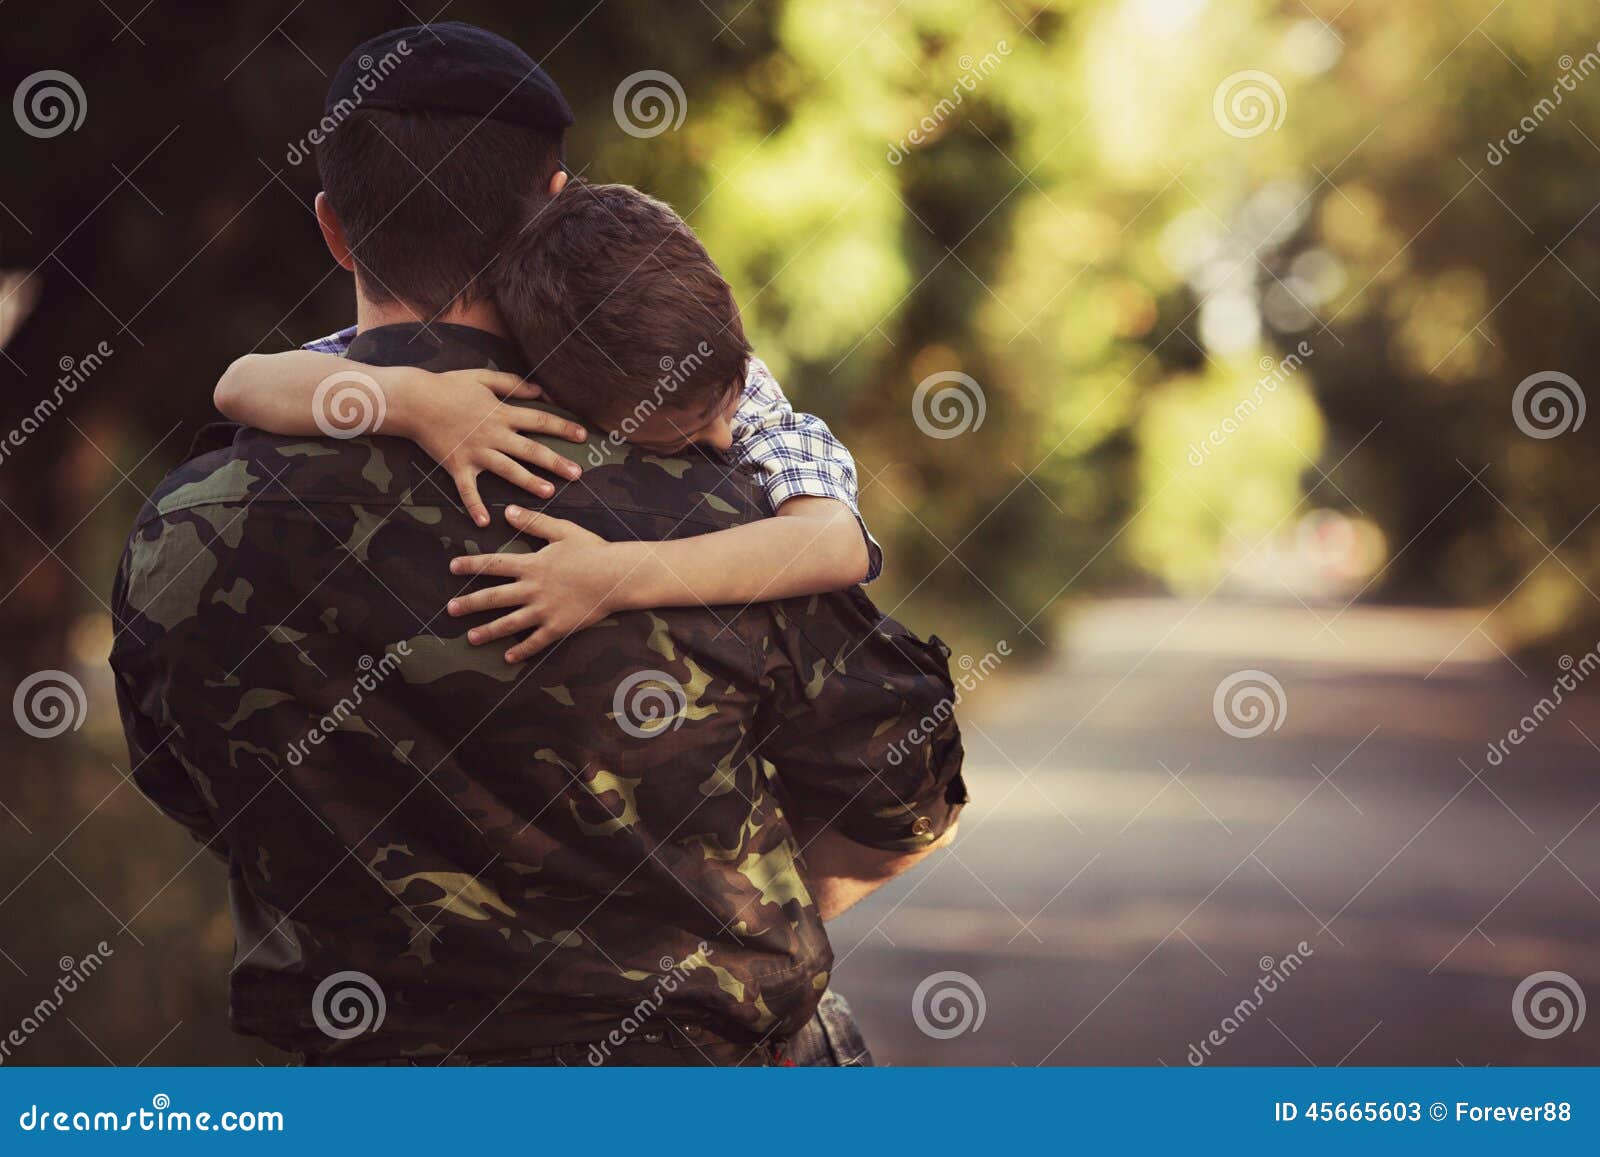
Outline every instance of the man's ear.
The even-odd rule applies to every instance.
[[[568,181],[568,173],[563,169],[558,168],[551,178],[548,189],[549,196],[553,197],[560,193]]]
[[[354,271],[354,261],[344,228],[325,193],[319,191],[315,199],[315,214],[327,247],[337,263],[347,271]]]

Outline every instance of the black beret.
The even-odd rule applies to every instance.
[[[354,108],[373,108],[397,111],[436,111],[485,117],[538,129],[560,131],[573,123],[573,114],[558,86],[526,52],[501,36],[466,23],[453,21],[391,30],[361,43],[344,59],[332,79],[325,104],[325,114],[338,120]]]

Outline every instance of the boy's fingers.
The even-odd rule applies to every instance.
[[[537,476],[503,452],[491,452],[486,461],[486,467],[495,474],[516,486],[540,497],[549,497],[554,494],[555,488],[553,484]]]
[[[487,508],[480,495],[476,483],[476,471],[471,469],[463,469],[452,476],[467,511],[475,524],[481,527],[487,527],[491,521]]]
[[[523,604],[527,595],[518,583],[507,583],[452,598],[447,605],[447,611],[452,616],[464,616]]]
[[[535,625],[534,612],[527,608],[522,608],[509,614],[502,616],[483,627],[474,628],[468,632],[467,639],[474,645],[485,643],[529,628]]]
[[[521,532],[551,541],[559,541],[584,530],[575,523],[546,514],[526,510],[516,506],[508,506],[505,513],[507,521]]]
[[[450,572],[457,575],[484,575],[500,577],[519,578],[528,558],[527,554],[473,554],[455,557],[450,564]]]
[[[577,443],[586,442],[587,432],[583,426],[545,411],[518,407],[510,416],[511,424],[518,429],[546,434]]]
[[[515,374],[492,371],[481,371],[480,381],[497,395],[502,397],[535,399],[543,396],[543,391],[538,385]]]
[[[513,436],[506,451],[550,472],[574,480],[580,476],[581,470],[578,465],[545,445],[527,438]]]
[[[509,649],[504,656],[509,664],[521,662],[538,653],[560,638],[560,633],[547,626],[538,629],[525,640]]]

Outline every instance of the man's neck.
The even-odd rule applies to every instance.
[[[482,330],[503,338],[510,337],[492,301],[482,301],[469,306],[454,305],[436,317],[426,316],[398,301],[378,302],[357,293],[357,329],[362,332],[387,325],[411,323],[448,323]]]

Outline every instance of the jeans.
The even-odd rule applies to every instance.
[[[824,995],[814,1016],[789,1042],[786,1054],[796,1067],[853,1067],[872,1066],[874,1062],[846,999],[831,988]]]

